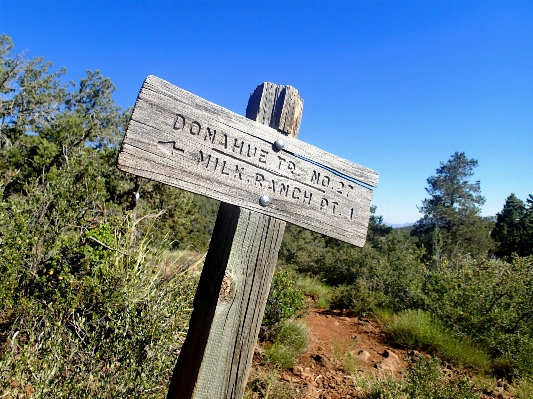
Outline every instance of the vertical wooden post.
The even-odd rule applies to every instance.
[[[241,399],[243,394],[272,279],[285,226],[283,221],[229,204],[221,203],[208,252],[193,304],[193,310],[186,339],[183,345],[172,377],[167,399],[231,399]],[[270,83],[263,83],[251,94],[246,112],[247,117],[279,130],[281,134],[297,137],[304,103],[296,89],[290,86],[280,86]]]

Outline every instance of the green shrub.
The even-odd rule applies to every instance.
[[[473,367],[479,370],[486,371],[490,370],[490,359],[487,353],[477,348],[466,338],[460,339],[455,336],[451,331],[445,328],[443,324],[428,313],[420,310],[408,310],[395,315],[386,322],[386,328],[387,332],[394,341],[400,344],[405,345],[411,348],[418,348],[435,354],[457,365]]]
[[[358,279],[354,284],[348,285],[344,285],[334,288],[333,293],[333,305],[337,308],[341,308],[348,309],[358,316],[366,316],[375,312],[386,300],[384,295],[369,288],[367,282],[362,279]]]
[[[128,397],[163,398],[176,358],[176,354],[186,334],[197,276],[160,268],[157,253],[143,242],[134,246],[124,246],[121,240],[131,235],[117,233],[112,242],[106,241],[109,246],[120,250],[104,249],[108,252],[101,262],[84,275],[62,275],[71,289],[66,297],[48,296],[45,301],[41,295],[23,296],[14,303],[17,318],[7,318],[7,324],[2,324],[5,341],[0,343],[0,391],[11,397],[27,396],[61,398],[66,397],[93,398]],[[5,311],[0,317],[6,317]]]
[[[529,337],[524,337],[522,344],[518,346],[518,351],[515,357],[514,365],[517,369],[521,375],[531,378],[533,377],[533,338]]]
[[[503,374],[531,375],[533,371],[533,312],[533,257],[515,258],[509,263],[494,259],[474,259],[470,257],[462,257],[451,261],[445,260],[435,264],[426,279],[425,291],[427,296],[427,309],[450,328],[472,339],[479,346],[487,348],[494,359],[501,359],[499,363],[509,365],[502,368]]]
[[[298,278],[297,282],[297,286],[303,291],[305,295],[312,297],[315,304],[318,308],[329,309],[332,297],[332,288],[325,284],[320,282],[315,278],[307,276],[303,276]]]
[[[422,357],[414,363],[411,363],[410,367],[407,371],[405,381],[391,380],[379,382],[372,387],[371,392],[364,398],[369,399],[403,399],[407,398],[416,399],[479,399],[472,386],[466,379],[455,376],[448,377],[442,374],[439,369],[440,360],[436,358],[428,359]]]
[[[287,369],[294,366],[295,358],[305,350],[308,344],[308,329],[300,322],[293,321],[284,324],[274,338],[272,343],[267,345],[265,349],[265,357],[267,361],[272,363],[278,367],[283,369]]]
[[[304,351],[308,344],[308,330],[306,326],[301,322],[295,321],[285,323],[276,336],[276,341],[283,345],[292,349],[295,353],[299,353]]]
[[[296,282],[296,277],[293,271],[286,269],[277,269],[273,278],[262,322],[264,328],[269,329],[275,329],[281,325],[283,321],[287,320],[296,316],[305,308],[305,295],[302,290],[297,287]]]
[[[371,313],[374,309],[383,307],[392,309],[396,311],[411,308],[424,307],[423,287],[425,266],[421,261],[423,250],[417,248],[408,240],[399,235],[391,234],[379,239],[379,247],[375,248],[369,245],[359,248],[342,243],[333,243],[328,246],[314,248],[306,254],[306,250],[302,248],[302,254],[297,253],[291,258],[292,264],[298,271],[318,276],[333,287],[345,286],[334,294],[333,305],[350,307],[357,313],[362,314]]]

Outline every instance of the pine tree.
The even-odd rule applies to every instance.
[[[498,256],[506,258],[510,258],[512,253],[517,253],[519,252],[522,233],[522,222],[526,209],[524,202],[522,201],[513,194],[511,194],[507,199],[501,212],[497,213],[496,218],[496,223],[491,233],[491,236],[497,244],[494,253]]]
[[[522,228],[521,251],[521,256],[526,256],[533,255],[533,195],[530,194],[526,200],[526,210],[521,222]]]
[[[446,163],[441,162],[436,174],[427,179],[428,187],[426,188],[429,198],[424,199],[419,210],[424,216],[415,225],[410,235],[417,237],[420,244],[426,248],[428,255],[439,258],[444,256],[449,258],[459,254],[470,254],[474,256],[486,253],[491,243],[489,236],[490,222],[480,217],[481,207],[485,202],[485,198],[481,194],[480,181],[470,182],[473,175],[473,170],[478,164],[477,160],[467,158],[464,152],[455,152]]]
[[[512,193],[507,199],[501,212],[497,213],[497,219],[496,224],[490,235],[496,243],[494,254],[505,259],[510,260],[514,254],[520,256],[528,256],[533,254],[533,197],[531,194],[526,200],[527,205]]]

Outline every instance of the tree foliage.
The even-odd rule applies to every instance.
[[[115,166],[118,147],[130,112],[119,109],[113,101],[114,85],[98,71],[90,72],[77,84],[63,82],[64,68],[54,71],[51,64],[38,57],[29,61],[22,55],[14,55],[12,39],[2,34],[0,44],[0,391],[12,397],[161,397],[161,380],[169,380],[176,350],[182,340],[192,301],[195,276],[164,272],[153,264],[166,237],[185,246],[189,244],[189,233],[197,228],[193,221],[204,227],[198,213],[198,203],[192,194],[150,183],[143,184],[135,216],[130,208],[136,181],[132,177],[118,171]]]
[[[496,255],[509,260],[513,254],[520,256],[526,256],[533,255],[533,197],[531,194],[526,200],[526,204],[512,193],[507,199],[501,212],[496,215],[496,224],[491,232],[491,236],[496,243],[496,247],[493,252]]]
[[[367,236],[367,240],[370,245],[375,246],[379,245],[380,240],[387,235],[392,231],[392,227],[384,224],[383,216],[379,215],[376,215],[377,206],[371,206],[370,213],[371,213],[369,221]]]
[[[151,182],[144,182],[135,214],[131,212],[136,180],[117,170],[115,164],[119,144],[131,111],[122,111],[113,100],[115,85],[98,71],[88,71],[86,77],[77,84],[62,82],[65,67],[53,72],[51,63],[39,58],[28,60],[22,55],[12,55],[13,43],[9,37],[1,35],[0,42],[0,274],[14,277],[10,297],[1,298],[8,302],[16,301],[25,295],[62,296],[69,287],[64,283],[72,277],[80,278],[93,273],[109,258],[109,250],[114,238],[111,232],[122,230],[128,217],[136,234],[131,236],[139,240],[146,236],[158,241],[172,242],[174,247],[194,245],[198,248],[204,248],[209,240],[204,231],[209,229],[211,221],[198,214],[199,200],[190,193]]]
[[[491,244],[489,236],[490,222],[480,216],[481,206],[485,203],[485,199],[481,194],[480,181],[471,182],[473,170],[479,163],[474,159],[468,159],[464,153],[455,152],[446,163],[441,163],[434,176],[430,176],[427,180],[426,192],[429,194],[429,198],[424,199],[418,210],[424,215],[416,224],[411,233],[426,249],[429,255],[437,258],[444,257],[452,257],[456,255],[469,253],[475,256],[486,254]]]

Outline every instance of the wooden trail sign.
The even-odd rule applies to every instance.
[[[195,96],[155,77],[148,77],[140,92],[117,163],[119,168],[134,174],[160,181],[228,202],[221,203],[210,244],[194,300],[188,334],[181,348],[166,399],[194,399],[242,398],[277,259],[286,220],[346,241],[363,245],[368,215],[371,189],[363,185],[376,186],[377,173],[295,140],[300,124],[303,103],[296,89],[267,83],[258,86],[250,98],[246,114],[253,122]],[[333,223],[326,228],[304,218],[315,214],[327,216],[330,205],[330,220],[342,220],[347,204],[355,209],[347,224],[338,230]],[[307,203],[297,201],[300,191],[288,191],[298,184],[307,187]],[[317,190],[326,201],[320,207],[311,207]],[[254,161],[246,158],[250,147],[261,151]],[[348,226],[359,232],[348,237],[338,235]],[[258,195],[271,197],[271,203],[260,205]],[[233,177],[226,168],[232,162],[236,163]],[[268,179],[257,178],[258,173],[273,179],[270,189]],[[286,144],[280,148],[274,144],[281,137]],[[305,180],[305,173],[311,173],[311,184]],[[283,183],[286,188],[279,192],[274,188]],[[351,187],[355,180],[364,184]],[[204,151],[213,158],[203,157]],[[336,180],[339,187],[330,186]]]
[[[378,174],[369,169],[338,157],[291,137],[281,137],[277,130],[236,114],[153,76],[149,76],[144,83],[137,100],[117,164],[120,170],[167,184],[277,218],[361,247],[365,242],[373,187],[377,185]],[[299,120],[294,121],[291,115],[280,114],[274,123],[288,130],[298,130]],[[261,103],[255,104],[256,116],[261,113]],[[292,126],[283,127],[285,120],[291,120]],[[253,97],[249,108],[254,108],[254,101]],[[267,196],[269,201],[259,201]]]

